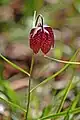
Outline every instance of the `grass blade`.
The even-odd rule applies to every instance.
[[[26,71],[20,67],[10,61],[2,55],[0,53],[0,57],[5,61],[15,68],[19,70],[29,76],[31,75]]]
[[[58,114],[60,112],[62,108],[66,98],[71,88],[73,79],[74,75],[73,77],[74,73],[74,71],[71,79],[70,81],[69,79],[69,82],[66,88],[65,87],[65,92],[62,98],[61,102],[57,111]]]
[[[19,105],[7,100],[0,96],[1,101],[2,100],[8,104],[21,110],[25,112],[27,111]]]
[[[44,118],[40,118],[37,120],[43,120],[52,118],[56,118],[61,116],[65,116],[67,112],[68,111],[63,111],[65,112],[55,113],[57,114],[52,114],[48,116],[42,117]],[[70,109],[69,114],[75,114],[80,113],[80,107],[77,108],[73,110],[71,110]]]
[[[69,111],[71,110],[75,110],[74,109],[76,106],[80,98],[80,91],[73,101],[64,119],[65,120],[72,120],[73,115],[69,115]]]

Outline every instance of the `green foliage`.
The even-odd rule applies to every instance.
[[[11,1],[9,0],[0,0],[0,5],[5,5],[9,3]]]
[[[50,114],[52,107],[52,105],[49,105],[43,109],[42,114],[40,118],[41,118]]]
[[[35,1],[37,0],[26,0],[28,1],[25,0],[25,5],[24,6],[23,13],[28,16],[32,16],[35,10],[36,11],[38,12],[42,7],[43,5],[43,0]]]
[[[80,13],[80,0],[74,0],[74,5],[77,11]]]
[[[66,111],[62,112],[56,114],[52,114],[48,116],[43,117],[43,118],[37,120],[42,120],[46,119],[55,118],[62,116],[66,116],[64,115],[68,112]],[[80,108],[77,108],[73,110],[70,110],[70,114],[71,113],[75,114],[80,113]]]
[[[20,104],[19,102],[19,98],[18,98],[16,93],[11,89],[8,81],[4,79],[3,75],[3,71],[4,67],[2,63],[0,63],[0,93],[4,95],[7,99],[8,100],[13,103]],[[4,99],[5,99],[5,98],[4,97]],[[14,107],[13,106],[13,108],[14,108]]]

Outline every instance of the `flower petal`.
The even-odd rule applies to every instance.
[[[35,32],[36,28],[35,28],[31,30],[30,35],[30,46],[32,50],[33,48],[34,53],[37,54],[40,48],[41,40],[41,34],[40,36],[41,30],[39,30]]]
[[[51,47],[52,43],[52,39],[50,35],[51,34],[49,34],[46,32],[45,31],[42,35],[42,36],[41,49],[44,54],[48,53]]]
[[[49,33],[50,36],[52,40],[51,39],[52,43],[52,47],[54,47],[54,33],[52,28],[48,26],[44,27]]]

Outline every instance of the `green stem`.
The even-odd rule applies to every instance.
[[[37,13],[38,12],[34,11],[33,22],[32,26],[34,29],[35,26],[35,22]]]
[[[25,120],[27,120],[28,116],[29,109],[30,103],[30,94],[31,82],[32,73],[34,62],[34,54],[33,52],[31,63],[30,71],[29,82],[28,95],[27,108],[26,115],[25,116]],[[33,21],[33,25],[32,25],[34,29],[35,25],[36,13],[36,11],[34,11]]]
[[[9,64],[20,71],[29,76],[31,75],[26,71],[20,67],[10,61],[1,54],[0,53],[0,57]]]
[[[42,29],[43,31],[43,16],[39,14],[37,17],[36,21],[35,26],[37,26],[39,19],[40,17],[41,19],[41,23]]]
[[[31,64],[30,71],[29,83],[28,94],[28,101],[27,106],[27,110],[25,118],[25,120],[27,120],[28,116],[29,109],[30,103],[30,93],[31,83],[31,79],[33,67],[34,61],[34,55],[33,53],[32,58]]]

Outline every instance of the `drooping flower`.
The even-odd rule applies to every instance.
[[[46,26],[42,24],[41,26],[40,22],[36,27],[31,30],[30,35],[30,47],[36,55],[39,51],[41,48],[41,51],[45,54],[47,54],[51,48],[52,47],[54,47],[54,34],[52,28],[50,26]]]

